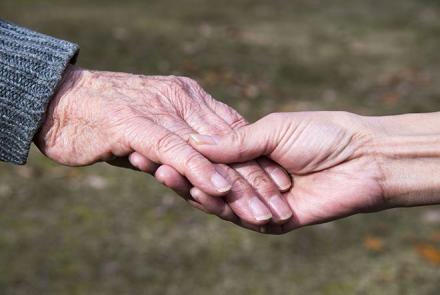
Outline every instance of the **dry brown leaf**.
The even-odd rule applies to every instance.
[[[426,261],[433,264],[438,265],[440,266],[440,248],[432,245],[430,244],[418,244],[416,248],[419,255]]]
[[[364,240],[364,247],[368,250],[374,252],[380,252],[384,250],[385,244],[383,240],[377,237],[371,236],[367,236]]]

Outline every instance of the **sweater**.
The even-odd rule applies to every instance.
[[[0,160],[16,164],[25,164],[33,138],[41,125],[49,102],[62,78],[63,73],[69,64],[74,61],[79,50],[78,45],[29,30],[0,19]]]

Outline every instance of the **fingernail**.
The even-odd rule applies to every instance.
[[[292,212],[288,206],[278,195],[274,195],[269,199],[269,203],[271,207],[277,214],[281,220],[286,220],[291,218],[292,216]]]
[[[291,184],[288,177],[284,171],[283,170],[279,168],[276,168],[270,172],[271,177],[272,179],[276,184],[278,186],[280,190],[284,191],[290,188]]]
[[[213,136],[197,134],[191,134],[190,136],[191,138],[196,144],[201,145],[213,145],[217,144],[216,138]]]
[[[215,187],[216,187],[219,192],[226,192],[230,190],[232,186],[231,185],[223,176],[216,172],[211,178],[211,181]]]
[[[249,205],[252,212],[256,220],[259,221],[270,220],[268,219],[272,218],[272,214],[270,212],[263,203],[258,197],[252,197],[249,201]]]

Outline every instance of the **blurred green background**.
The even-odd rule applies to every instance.
[[[0,294],[440,294],[440,207],[393,210],[376,214],[355,216],[345,220],[299,230],[283,236],[265,236],[249,232],[192,209],[174,194],[163,188],[147,175],[118,169],[102,164],[86,168],[68,168],[55,165],[33,150],[27,166],[20,167],[0,163]],[[251,120],[273,111],[344,110],[370,115],[436,111],[440,109],[440,0],[333,0],[270,0],[188,0],[62,1],[0,0],[0,17],[81,44],[79,65],[88,68],[152,74],[175,74],[189,76],[197,80],[214,96],[236,108]]]

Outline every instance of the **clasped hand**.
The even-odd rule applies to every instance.
[[[255,231],[280,234],[302,226],[334,219],[359,212],[375,210],[384,206],[383,175],[373,152],[374,141],[369,123],[355,114],[328,112],[272,114],[250,125],[233,109],[211,97],[193,80],[181,77],[143,76],[121,73],[95,72],[72,67],[67,71],[59,88],[49,107],[44,123],[34,141],[44,154],[58,163],[71,166],[83,166],[104,160],[113,165],[135,169],[154,175],[158,181],[174,190],[196,208]]]

